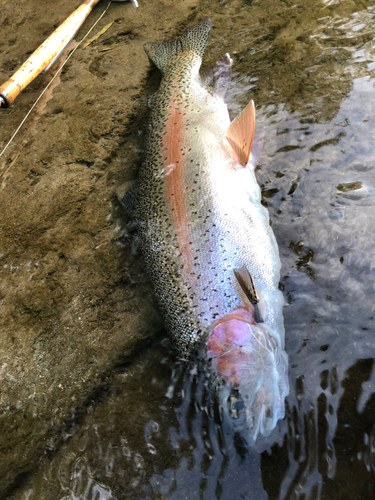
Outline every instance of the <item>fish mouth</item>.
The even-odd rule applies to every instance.
[[[206,342],[207,346],[207,354],[211,361],[211,368],[215,381],[215,398],[222,416],[230,424],[234,431],[239,432],[248,445],[254,444],[258,435],[268,436],[276,426],[277,422],[285,416],[285,409],[284,400],[288,392],[287,357],[285,351],[280,348],[275,335],[265,324],[258,325],[238,318],[218,325],[213,329]]]

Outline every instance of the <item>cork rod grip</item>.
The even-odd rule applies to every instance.
[[[43,70],[47,68],[67,45],[99,0],[85,0],[85,2],[72,13],[37,49],[26,61],[8,81],[0,87],[0,107],[8,107],[25,87],[35,79]]]

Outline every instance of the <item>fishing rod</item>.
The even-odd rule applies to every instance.
[[[33,53],[26,61],[7,82],[0,86],[0,107],[5,108],[9,106],[23,90],[27,86],[43,71],[49,68],[58,58],[76,34],[78,30],[99,0],[85,0]],[[137,0],[131,0],[134,6],[138,7]],[[111,0],[119,2],[127,0]]]

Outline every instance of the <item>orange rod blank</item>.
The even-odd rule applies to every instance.
[[[8,107],[15,99],[23,89],[54,61],[60,53],[67,45],[99,0],[85,0],[85,2],[72,13],[38,48],[6,83],[0,86],[0,107]]]

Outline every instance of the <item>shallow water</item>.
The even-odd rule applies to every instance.
[[[8,498],[17,499],[182,499],[370,499],[375,497],[375,353],[374,320],[375,247],[374,242],[375,206],[375,9],[368,2],[270,1],[202,1],[196,19],[209,15],[215,25],[204,64],[210,64],[229,50],[234,60],[233,83],[227,101],[233,118],[251,98],[257,107],[257,130],[263,134],[263,150],[257,174],[278,244],[282,263],[281,283],[286,303],[284,312],[290,386],[286,417],[268,438],[261,438],[248,450],[226,429],[220,429],[206,405],[204,384],[184,365],[164,335],[132,363],[118,369],[61,437],[65,443],[42,461],[38,471]]]

